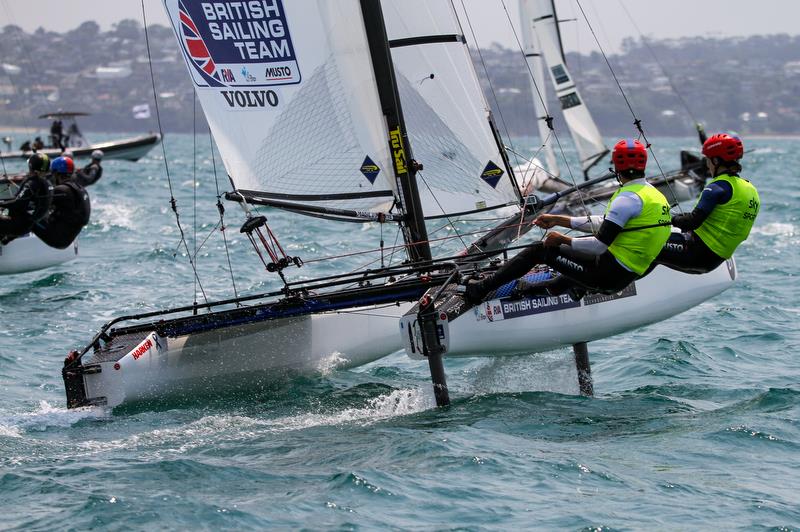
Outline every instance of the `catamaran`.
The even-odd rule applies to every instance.
[[[405,347],[410,356],[428,358],[438,404],[448,403],[441,356],[501,356],[575,344],[577,353],[586,342],[667,318],[722,292],[737,276],[733,262],[707,275],[690,276],[660,268],[620,293],[572,300],[513,299],[503,287],[486,304],[470,308],[454,295],[456,281],[465,272],[486,271],[485,259],[510,251],[536,213],[595,183],[591,180],[542,198],[522,196],[472,63],[460,22],[450,0],[312,0],[246,2],[165,0],[165,7],[233,188],[225,197],[241,205],[246,216],[240,230],[254,246],[258,260],[283,283],[278,291],[119,317],[104,325],[86,346],[69,354],[62,369],[68,406],[100,405],[113,406],[179,395],[252,387],[283,373],[314,370],[334,356],[346,367],[367,363]],[[269,206],[289,214],[321,217],[333,223],[362,222],[400,226],[406,262],[308,280],[290,280],[291,272],[309,258],[288,256],[266,218],[253,212],[253,205]],[[456,254],[433,258],[425,220],[448,221],[455,232],[454,219],[516,206],[517,213]],[[577,364],[587,382],[588,358]]]

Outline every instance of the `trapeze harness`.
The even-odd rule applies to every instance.
[[[682,232],[672,234],[654,262],[679,271],[697,274],[706,273],[714,269],[732,256],[736,248],[748,237],[759,211],[760,199],[756,188],[748,181],[736,175],[722,174],[708,183],[691,213],[674,216],[673,225],[680,228]]]
[[[508,262],[489,278],[479,281],[480,285],[471,291],[486,293],[526,274],[537,264],[545,264],[562,274],[554,279],[527,288],[534,291],[555,295],[573,291],[577,284],[579,297],[588,290],[592,292],[613,293],[620,291],[643,274],[662,247],[670,232],[669,207],[667,199],[651,185],[630,183],[619,189],[611,199],[606,210],[606,217],[614,206],[614,202],[621,193],[635,194],[641,201],[641,211],[628,219],[622,227],[608,219],[604,220],[596,238],[609,247],[599,255],[591,255],[568,246],[545,247],[543,242],[537,242],[526,248]],[[471,299],[477,299],[468,289],[467,296]]]
[[[54,189],[46,177],[34,174],[26,177],[22,182],[14,198],[0,202],[0,207],[7,209],[7,216],[0,216],[0,244],[6,244],[14,239],[30,232],[34,224],[47,215],[52,203]]]
[[[33,225],[33,233],[37,236],[46,244],[54,248],[64,249],[71,245],[82,229],[88,222],[90,218],[91,208],[89,196],[87,192],[83,187],[76,183],[69,181],[55,187],[53,197],[52,208],[47,217]]]

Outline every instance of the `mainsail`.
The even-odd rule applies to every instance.
[[[391,208],[397,195],[385,122],[380,103],[364,25],[352,23],[363,20],[359,0],[316,1],[312,0],[261,0],[250,2],[164,0],[205,113],[227,171],[237,189],[245,195],[250,192],[302,209],[306,204],[384,213]]]
[[[423,165],[423,170],[416,174],[423,210],[427,218],[504,206],[519,201],[503,152],[490,122],[490,113],[479,84],[457,17],[449,0],[405,0],[401,2],[381,0],[407,129],[416,160]]]
[[[584,174],[608,152],[597,127],[584,103],[566,66],[555,7],[553,0],[520,0],[523,17],[523,27],[532,24],[553,82],[556,94],[560,102],[564,117],[576,146]]]

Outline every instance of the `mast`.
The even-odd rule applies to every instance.
[[[432,259],[416,178],[417,164],[413,158],[403,116],[380,0],[361,0],[362,13],[381,105],[386,120],[389,137],[390,150],[393,155],[393,168],[405,220],[403,224],[403,235],[408,247],[410,257],[413,263]]]

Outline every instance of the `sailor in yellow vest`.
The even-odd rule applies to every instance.
[[[673,225],[681,229],[682,233],[673,233],[654,262],[671,268],[689,273],[707,273],[731,257],[736,249],[748,236],[759,211],[760,201],[756,188],[749,182],[738,175],[742,168],[739,162],[743,155],[743,143],[737,136],[721,133],[712,136],[704,142],[702,151],[713,179],[708,182],[692,212],[673,216]]]
[[[534,284],[519,281],[515,289],[516,295],[557,295],[568,292],[575,300],[590,292],[614,293],[621,290],[646,273],[670,235],[670,221],[669,205],[665,197],[644,179],[647,156],[646,147],[637,140],[623,139],[614,146],[612,158],[621,187],[611,199],[604,215],[575,217],[547,214],[539,216],[533,223],[545,229],[560,226],[595,234],[587,237],[573,238],[556,231],[549,232],[543,241],[537,242],[526,248],[486,279],[468,281],[465,290],[465,298],[473,304],[483,300],[489,292],[528,273],[536,264],[546,264],[561,274],[550,280]]]

